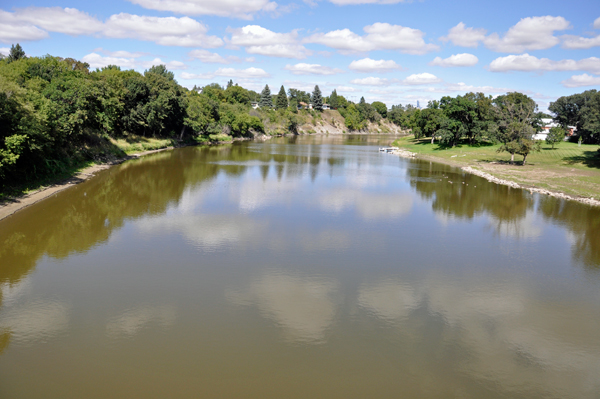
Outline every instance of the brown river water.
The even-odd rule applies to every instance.
[[[191,147],[160,153],[126,162],[0,221],[0,398],[580,398],[600,398],[600,209],[497,185],[448,166],[380,153],[376,149],[390,142],[390,136],[313,136],[203,148]]]

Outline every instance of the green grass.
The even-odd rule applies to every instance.
[[[176,145],[178,143],[173,139],[161,139],[148,137],[134,136],[128,136],[127,138],[111,139],[111,142],[123,151],[128,155],[141,152],[155,150],[165,148]]]
[[[441,161],[455,164],[459,166],[471,166],[489,173],[502,179],[511,180],[526,186],[533,186],[567,193],[572,195],[599,198],[600,194],[600,156],[597,145],[580,145],[576,143],[564,142],[559,144],[553,149],[543,142],[541,152],[533,153],[528,156],[526,165],[522,165],[522,156],[515,155],[515,165],[510,164],[510,154],[497,152],[499,144],[484,143],[477,146],[469,146],[465,142],[453,148],[441,148],[437,143],[432,145],[429,139],[415,139],[412,135],[395,140],[394,145],[425,156],[437,158]]]

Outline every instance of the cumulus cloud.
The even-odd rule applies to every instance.
[[[230,29],[231,37],[228,41],[231,46],[238,47],[244,47],[248,53],[277,57],[302,59],[312,53],[299,43],[297,30],[287,33],[277,33],[257,25],[249,25],[241,28]]]
[[[195,46],[209,48],[219,47],[223,44],[222,40],[215,36],[207,36],[208,28],[197,21],[187,17],[178,18],[174,17],[162,17],[141,16],[124,13],[120,13],[112,16],[106,21],[104,31],[105,36],[113,38],[131,38],[148,41],[152,41],[160,45],[190,47]]]
[[[165,62],[159,58],[155,58],[152,60],[140,60],[134,57],[126,57],[104,56],[94,52],[84,56],[82,59],[83,62],[87,62],[91,68],[101,68],[110,65],[117,65],[126,69],[148,69],[155,65],[165,65],[170,70],[187,69],[187,65],[179,61],[173,61]]]
[[[459,54],[453,55],[443,60],[441,57],[437,57],[428,64],[432,66],[451,67],[466,67],[476,65],[478,62],[478,58],[474,55],[466,53]]]
[[[521,55],[511,55],[504,57],[499,57],[491,62],[488,69],[493,72],[524,71],[584,71],[596,74],[600,74],[600,58],[592,57],[576,61],[577,60],[568,59],[557,61],[551,60],[547,58],[537,58],[526,53]]]
[[[225,17],[233,17],[243,19],[252,19],[254,14],[258,12],[274,12],[278,7],[277,3],[266,0],[221,0],[217,1],[197,0],[127,0],[148,9],[163,11],[168,11],[188,15],[213,15]]]
[[[477,47],[479,42],[483,42],[487,48],[497,52],[514,53],[520,53],[531,50],[538,50],[550,48],[558,44],[561,40],[554,35],[555,32],[565,30],[570,28],[570,23],[562,17],[544,16],[538,17],[528,17],[522,19],[508,30],[505,35],[501,37],[497,32],[486,36],[486,29],[476,28],[467,28],[463,22],[452,28],[447,36],[440,38],[443,41],[451,41],[453,44],[466,47]]]
[[[376,77],[366,77],[368,78],[355,79],[351,80],[350,83],[359,85],[368,86],[382,86],[391,84],[393,81],[389,79],[382,78]]]
[[[445,83],[439,87],[420,88],[417,90],[421,92],[440,93],[453,93],[460,92],[464,93],[473,92],[481,92],[490,94],[505,93],[509,92],[514,90],[508,88],[488,86],[479,86],[469,85],[463,82],[457,83]]]
[[[220,68],[214,72],[210,73],[200,74],[182,73],[181,76],[182,79],[211,79],[215,77],[237,78],[250,79],[266,78],[271,76],[267,72],[262,69],[258,68],[251,67],[246,69],[224,68]]]
[[[354,71],[369,73],[376,72],[380,73],[389,72],[400,69],[402,67],[392,60],[375,60],[368,58],[364,58],[364,59],[352,61],[348,68]]]
[[[30,23],[17,19],[13,13],[0,10],[0,41],[4,43],[9,43],[40,40],[48,37],[48,33]]]
[[[305,42],[321,44],[338,50],[343,54],[381,50],[397,50],[403,53],[414,54],[424,54],[431,51],[437,50],[439,47],[433,44],[426,43],[423,38],[425,34],[421,30],[385,23],[377,23],[363,27],[367,35],[361,36],[347,29],[336,30],[325,33],[317,33],[305,39]]]
[[[289,71],[295,75],[332,75],[345,72],[343,70],[335,68],[328,67],[317,64],[297,63],[299,64],[292,65],[288,64],[284,69]]]
[[[541,17],[530,17],[522,19],[515,25],[509,29],[507,33],[501,38],[496,32],[485,38],[484,42],[487,47],[494,51],[511,53],[509,52],[520,53],[530,50],[538,50],[550,48],[558,44],[560,39],[554,35],[554,31],[562,31],[570,28],[570,23],[562,17],[543,16]]]
[[[23,9],[19,9],[12,13],[0,10],[0,41],[9,43],[17,41],[38,40],[48,37],[48,31],[62,33],[74,36],[96,34],[111,38],[135,39],[155,42],[160,45],[189,47],[194,46],[211,48],[220,46],[224,43],[219,37],[207,35],[208,28],[197,21],[187,17],[182,18],[141,16],[124,13],[117,14],[110,16],[108,20],[102,22],[86,13],[73,8],[47,7],[30,7]]]
[[[148,55],[148,53],[138,52],[131,52],[122,50],[116,51],[112,51],[106,50],[102,48],[98,48],[92,51],[95,52],[101,52],[106,55],[113,57],[133,58],[137,58],[142,57]]]
[[[577,36],[569,35],[565,35],[561,36],[562,41],[563,39],[562,47],[568,49],[588,49],[588,48],[600,46],[600,35],[593,37],[589,38]]]
[[[205,63],[213,63],[226,64],[242,62],[243,61],[240,57],[234,56],[230,56],[224,57],[216,53],[201,49],[199,49],[190,51],[187,55],[192,58],[197,59]],[[245,60],[250,62],[254,60],[253,58],[248,58]]]
[[[458,25],[450,29],[448,35],[439,39],[445,42],[451,41],[455,45],[465,47],[477,47],[480,41],[483,41],[485,38],[486,30],[481,28],[466,28],[466,26],[462,21]]]
[[[1,49],[0,47],[0,54],[5,55],[3,56],[8,56],[10,53],[10,48],[6,47],[2,47]]]
[[[596,29],[600,29],[600,17],[598,18],[594,21],[593,26]]]
[[[597,76],[592,76],[585,73],[581,75],[575,75],[568,79],[561,82],[563,86],[571,88],[577,87],[588,86],[600,86],[600,76],[596,77]]]
[[[44,30],[49,31],[62,33],[74,36],[86,34],[92,34],[102,30],[102,22],[86,13],[73,8],[49,7],[29,7],[24,9],[19,9],[15,11],[14,16],[16,20],[34,25]]]
[[[432,74],[428,73],[422,73],[420,74],[413,74],[409,76],[405,79],[401,81],[401,84],[406,85],[421,85],[438,83],[443,80]]]

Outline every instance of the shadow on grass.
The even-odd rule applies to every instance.
[[[581,155],[566,157],[563,158],[563,161],[570,165],[580,163],[586,166],[594,168],[600,168],[600,153],[597,151],[584,151]]]

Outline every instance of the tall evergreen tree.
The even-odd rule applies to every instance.
[[[287,97],[286,92],[283,85],[282,85],[276,99],[276,109],[286,109],[288,106],[288,101]]]
[[[312,94],[311,98],[313,106],[313,109],[320,111],[322,111],[323,107],[323,100],[321,91],[318,86],[319,85],[316,85]]]
[[[8,58],[8,62],[16,61],[22,58],[26,58],[26,54],[18,42],[16,45],[12,45],[10,51]]]
[[[273,104],[271,94],[271,92],[268,85],[265,85],[265,88],[262,90],[260,100],[258,105],[262,108],[273,108]]]
[[[336,109],[339,107],[338,96],[336,90],[337,89],[334,89],[330,96],[329,100],[329,104],[332,109]]]
[[[233,86],[233,82],[232,79],[230,79],[227,85],[227,88],[229,88]]]

